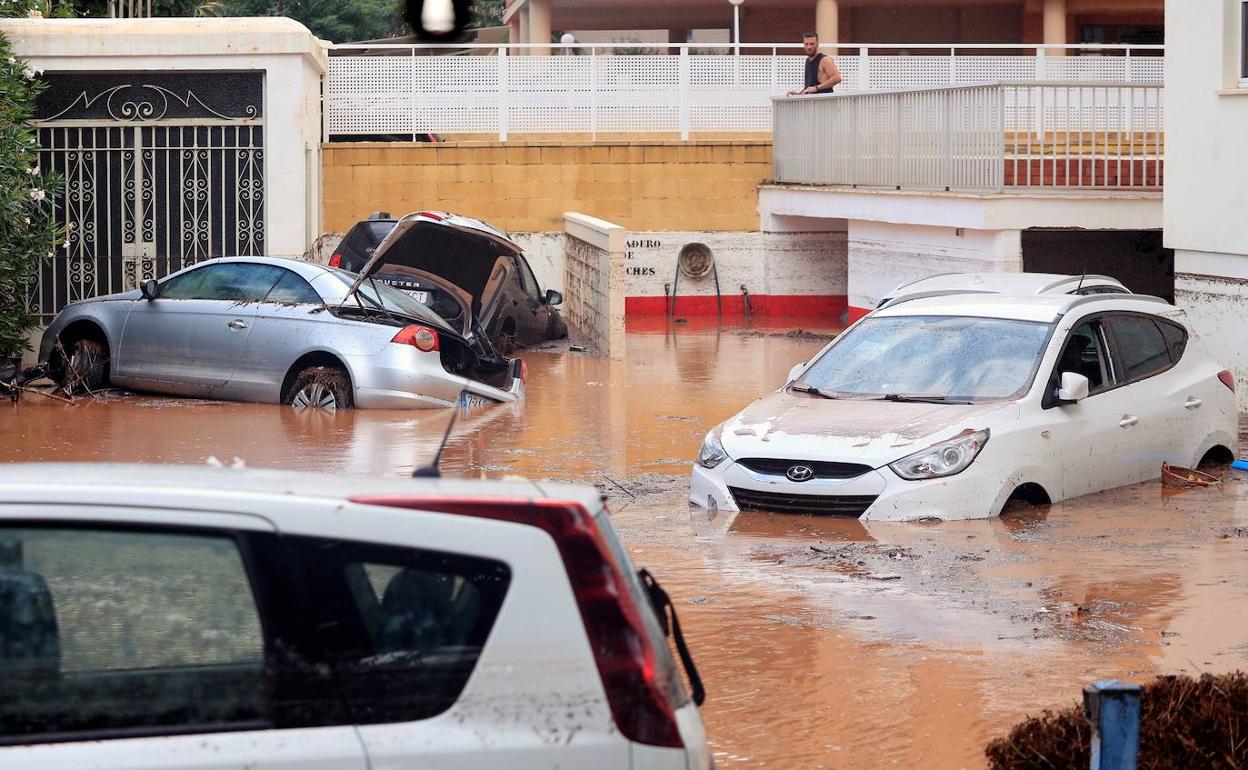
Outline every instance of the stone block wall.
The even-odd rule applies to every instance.
[[[573,340],[584,345],[594,353],[615,358],[622,358],[624,354],[624,309],[625,297],[624,264],[626,257],[624,228],[606,221],[576,213],[567,213],[565,217],[564,272],[565,299],[563,313]]]

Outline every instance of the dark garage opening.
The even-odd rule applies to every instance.
[[[1107,275],[1118,279],[1133,292],[1158,296],[1172,303],[1174,296],[1174,251],[1163,247],[1162,230],[1065,230],[1029,229],[1022,232],[1023,271],[1079,275],[1084,273]]]

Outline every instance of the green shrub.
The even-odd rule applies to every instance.
[[[13,53],[11,43],[0,33],[0,359],[19,356],[30,347],[25,338],[39,321],[30,310],[29,298],[33,282],[61,236],[54,215],[54,200],[63,183],[59,176],[39,167],[36,131],[30,125],[37,96],[45,87],[35,70]],[[10,0],[0,4],[0,17],[26,17],[31,10],[46,7],[35,0]]]

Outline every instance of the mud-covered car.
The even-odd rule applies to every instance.
[[[478,220],[444,212],[418,212],[394,220],[387,212],[377,212],[357,224],[346,234],[329,261],[330,266],[360,272],[400,290],[427,305],[453,325],[459,324],[462,302],[458,295],[465,295],[483,331],[502,353],[567,336],[567,326],[556,308],[563,300],[561,293],[553,290],[542,291],[519,245],[510,240],[504,233]]]
[[[516,401],[524,396],[522,361],[501,356],[475,333],[470,314],[457,329],[423,305],[391,287],[340,270],[292,259],[257,257],[207,260],[158,280],[146,280],[139,289],[75,303],[65,308],[45,331],[39,355],[50,376],[68,388],[94,390],[107,385],[177,395],[241,401],[281,403],[332,410],[354,406],[370,408],[415,408]]]

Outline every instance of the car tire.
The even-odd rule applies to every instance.
[[[107,357],[102,344],[96,340],[83,338],[75,341],[67,358],[62,363],[60,381],[61,389],[68,393],[90,393],[103,387],[107,372]],[[65,355],[63,347],[61,355]]]
[[[346,372],[339,368],[323,366],[312,366],[299,372],[282,401],[299,409],[315,409],[333,413],[339,410],[353,407],[352,391],[349,379]]]

